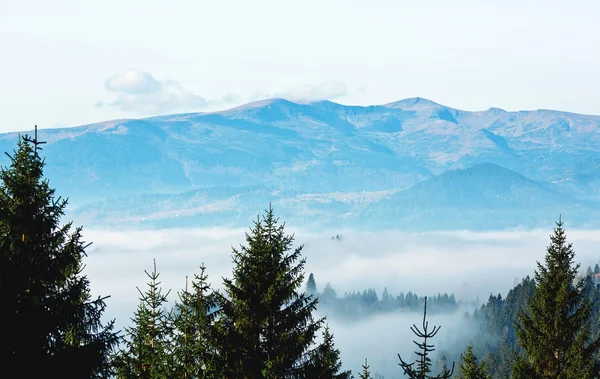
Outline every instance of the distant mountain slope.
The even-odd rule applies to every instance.
[[[561,213],[569,219],[580,219],[598,214],[598,204],[594,202],[577,200],[554,190],[551,185],[534,181],[512,171],[491,163],[482,163],[466,169],[451,170],[417,184],[371,206],[365,213],[366,218],[378,220],[386,220],[386,226],[397,225],[406,229],[421,229],[431,227],[438,229],[451,229],[458,226],[474,230],[483,230],[500,226],[509,227],[536,225],[551,225]]]
[[[98,223],[120,219],[123,223],[153,220],[163,226],[186,220],[195,224],[244,223],[271,201],[299,223],[318,225],[359,225],[402,226],[396,221],[401,208],[406,220],[419,220],[419,228],[443,227],[442,209],[463,210],[455,226],[478,224],[490,228],[507,227],[517,222],[510,214],[529,213],[521,220],[524,226],[535,226],[558,214],[565,207],[575,211],[573,222],[582,225],[600,220],[592,215],[600,198],[600,117],[545,110],[510,112],[495,108],[479,112],[469,112],[450,108],[422,98],[413,98],[376,106],[346,106],[327,101],[299,104],[280,99],[270,99],[219,112],[178,114],[135,120],[116,120],[71,128],[40,130],[40,137],[48,142],[43,148],[48,162],[46,173],[59,193],[70,197],[74,215]],[[0,135],[0,150],[11,151],[15,145],[17,133]],[[0,164],[9,164],[6,156],[0,156]]]

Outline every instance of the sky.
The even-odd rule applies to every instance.
[[[306,257],[305,274],[313,273],[320,292],[329,281],[340,297],[346,292],[375,288],[379,297],[386,286],[391,296],[410,291],[421,296],[433,296],[441,292],[454,293],[459,301],[487,300],[490,294],[501,294],[502,298],[527,275],[533,276],[537,261],[543,262],[551,231],[497,232],[478,233],[465,231],[414,233],[395,231],[371,233],[345,229],[342,242],[332,241],[329,237],[340,230],[317,233],[286,227],[286,232],[295,234],[294,248],[304,243],[302,257]],[[85,242],[94,242],[87,250],[86,269],[94,295],[112,295],[107,301],[106,318],[116,318],[117,330],[127,325],[138,303],[137,287],[144,291],[148,279],[143,270],[151,272],[154,258],[164,291],[170,290],[169,306],[177,299],[177,292],[185,287],[185,277],[199,273],[198,267],[204,262],[212,289],[222,289],[222,277],[232,278],[231,247],[245,244],[244,233],[249,229],[172,229],[124,232],[95,229],[84,229]],[[367,351],[370,364],[380,372],[393,372],[398,368],[396,352],[409,359],[414,347],[410,325],[421,323],[422,313],[407,312],[391,314],[350,324],[331,318],[327,320],[344,363],[351,369],[358,371]],[[453,314],[427,315],[431,325],[442,325],[442,330],[434,340],[439,351],[445,349],[462,351],[473,335],[473,324],[465,323],[462,309]],[[576,252],[575,263],[581,263],[581,270],[600,262],[600,231],[572,230],[566,223],[567,237]]]
[[[600,1],[524,1],[430,0],[426,1],[378,0],[306,0],[299,2],[275,0],[240,1],[142,0],[117,1],[37,0],[0,0],[0,132],[30,130],[35,123],[41,128],[68,127],[119,118],[135,118],[170,113],[220,110],[263,98],[278,97],[301,102],[326,99],[349,105],[383,104],[417,95],[462,110],[484,110],[494,106],[508,110],[551,109],[600,115],[600,49],[600,23],[596,22],[600,9]]]

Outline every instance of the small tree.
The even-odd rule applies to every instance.
[[[398,356],[400,360],[399,366],[400,365],[404,371],[404,375],[408,375],[412,379],[449,379],[453,375],[454,369],[454,361],[452,365],[452,369],[435,376],[427,376],[431,371],[431,360],[427,355],[435,350],[434,345],[427,343],[427,340],[434,337],[439,331],[441,327],[439,326],[434,326],[432,331],[428,331],[428,323],[426,319],[427,297],[425,297],[424,302],[423,331],[419,330],[415,324],[410,328],[417,337],[423,338],[423,342],[420,343],[413,341],[420,350],[415,352],[419,358],[418,361],[409,364],[403,360],[399,353]],[[412,367],[417,364],[416,368]]]
[[[154,260],[154,268],[152,273],[145,272],[149,279],[148,288],[144,293],[138,288],[140,295],[140,302],[132,320],[133,326],[125,328],[127,338],[124,340],[125,350],[120,350],[114,360],[118,378],[143,378],[152,379],[173,377],[173,363],[171,359],[169,336],[171,331],[168,321],[168,317],[163,308],[170,290],[165,295],[158,280],[159,274],[156,269],[156,264]]]
[[[211,308],[215,305],[212,293],[209,293],[210,287],[207,281],[208,277],[205,273],[206,268],[203,263],[200,267],[200,275],[196,274],[189,291],[188,286],[188,280],[186,276],[186,289],[178,293],[179,300],[175,305],[172,322],[173,336],[173,354],[175,362],[175,372],[174,376],[186,379],[191,378],[203,378],[207,374],[214,374],[212,365],[214,356],[211,329],[215,313],[211,313]]]
[[[477,357],[473,352],[473,347],[469,344],[465,352],[461,354],[461,360],[459,363],[459,374],[458,379],[489,379],[490,377],[483,363],[479,363]]]
[[[373,378],[370,373],[369,369],[370,367],[367,362],[367,360],[365,357],[365,362],[363,366],[362,364],[362,369],[363,369],[359,376],[360,379],[373,379]]]
[[[307,281],[306,288],[306,294],[314,296],[317,294],[317,288],[315,280],[313,273],[310,273],[309,277]]]
[[[323,342],[314,350],[310,354],[310,359],[305,370],[304,377],[318,379],[328,379],[332,378],[341,379],[349,379],[353,376],[350,371],[344,371],[340,372],[342,364],[340,360],[340,351],[334,347],[333,337],[328,326],[326,325],[322,333],[323,337]]]

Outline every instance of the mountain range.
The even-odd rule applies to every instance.
[[[508,112],[496,107],[474,113],[450,108],[422,98],[412,98],[377,106],[347,106],[328,101],[299,104],[281,99],[270,99],[219,112],[178,114],[140,119],[114,120],[76,127],[39,130],[39,139],[47,141],[43,151],[47,163],[45,173],[58,195],[69,197],[69,217],[79,224],[117,227],[248,226],[271,202],[276,212],[291,225],[319,228],[343,228],[425,230],[464,229],[481,230],[548,227],[562,214],[569,225],[577,227],[600,227],[600,117],[549,110]],[[15,147],[18,133],[0,134],[0,150],[11,152]],[[7,166],[9,157],[2,156],[0,164]]]

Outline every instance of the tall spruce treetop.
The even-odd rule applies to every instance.
[[[513,378],[576,378],[581,379],[596,378],[600,375],[598,363],[595,357],[600,346],[600,338],[589,343],[590,336],[589,319],[592,305],[583,297],[584,281],[574,282],[580,265],[574,263],[575,252],[568,240],[560,218],[554,231],[545,258],[545,265],[538,263],[538,268],[535,273],[535,287],[533,295],[529,300],[529,312],[520,312],[519,322],[515,325],[519,344],[525,354],[517,356],[513,369]]]
[[[284,224],[279,224],[270,206],[262,219],[259,218],[246,236],[247,245],[233,250],[233,258],[234,266],[232,279],[224,279],[224,294],[217,293],[216,298],[219,309],[217,329],[221,335],[220,362],[223,375],[228,377],[251,378],[262,377],[264,371],[270,377],[284,378],[297,374],[302,356],[306,354],[323,320],[313,320],[312,313],[316,308],[317,300],[299,291],[304,279],[305,258],[301,259],[302,245],[290,252],[295,236],[285,234]]]
[[[43,177],[44,160],[38,155],[40,150],[36,126],[36,133],[33,139],[26,135],[19,138],[14,155],[7,154],[11,161],[10,167],[0,169],[0,333],[3,338],[0,354],[5,371],[17,373],[21,377],[53,376],[60,377],[102,377],[109,374],[109,355],[117,340],[116,334],[112,332],[113,322],[103,325],[100,319],[105,307],[104,298],[91,300],[89,281],[83,273],[83,259],[87,245],[82,241],[81,228],[71,229],[72,223],[60,226],[60,220],[68,201],[55,196],[55,190],[50,188],[48,180]]]

